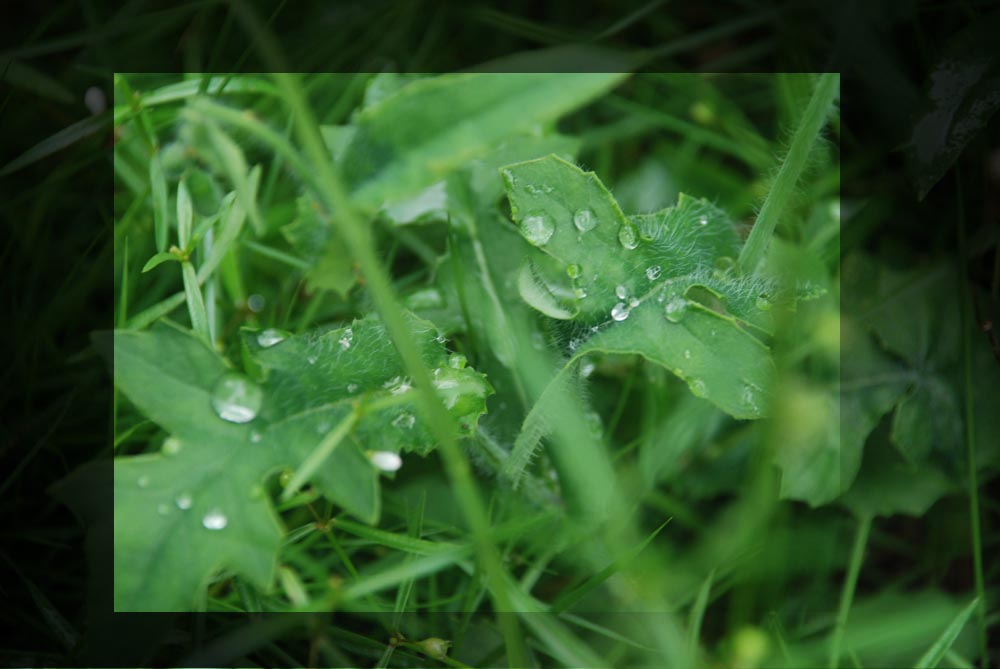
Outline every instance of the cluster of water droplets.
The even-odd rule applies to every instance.
[[[623,285],[618,285],[615,290],[615,295],[620,301],[615,304],[611,311],[611,316],[614,321],[623,321],[627,319],[632,309],[640,305],[640,300],[634,296],[629,296],[627,287]]]
[[[343,332],[341,336],[338,340],[339,345],[341,350],[346,350],[350,348],[353,342],[353,338],[354,334],[352,328],[348,327]]]

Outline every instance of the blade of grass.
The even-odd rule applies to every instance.
[[[330,455],[333,451],[350,432],[358,418],[357,412],[352,410],[327,435],[309,455],[297,469],[281,495],[281,500],[286,501],[300,489],[304,483],[310,479],[316,471]]]
[[[714,569],[709,572],[701,586],[697,597],[690,611],[688,627],[688,657],[690,666],[695,668],[698,664],[698,652],[700,644],[700,635],[702,623],[709,600],[715,574]]]
[[[859,519],[849,563],[848,569],[842,589],[841,597],[832,638],[828,667],[832,669],[836,669],[839,665],[843,637],[856,586],[859,573],[872,523],[872,517],[866,515]]]
[[[978,481],[973,379],[971,350],[972,345],[969,321],[972,316],[966,264],[967,246],[963,192],[960,171],[956,168],[958,255],[960,286],[960,306],[964,415],[967,468],[967,494],[969,498],[970,534],[977,605],[977,621],[980,661],[984,667],[989,661],[985,614],[986,614],[985,582],[983,568],[981,528],[979,505],[979,486]]]
[[[0,169],[0,176],[6,176],[68,147],[84,138],[97,132],[108,125],[108,115],[107,113],[87,118],[77,122],[59,131],[35,145],[16,158],[9,162]]]
[[[369,229],[358,217],[331,162],[317,122],[306,100],[297,76],[289,74],[273,36],[244,1],[233,2],[233,10],[260,47],[264,59],[272,66],[278,86],[292,113],[300,142],[316,173],[319,186],[317,194],[330,211],[339,212],[334,221],[353,255],[358,259],[372,297],[406,369],[418,390],[418,400],[432,432],[438,441],[448,475],[455,489],[457,500],[473,532],[480,560],[484,565],[499,620],[507,646],[509,663],[516,666],[526,666],[527,662],[516,620],[502,612],[513,610],[507,577],[498,552],[489,535],[490,522],[472,477],[471,469],[458,444],[455,423],[433,390],[430,376],[402,314],[387,271],[382,266],[371,239]]]
[[[819,77],[810,100],[793,137],[792,143],[739,257],[739,264],[744,272],[754,272],[762,258],[780,217],[785,210],[814,143],[821,133],[839,92],[840,75],[836,73],[825,73]]]
[[[182,274],[184,286],[184,293],[191,319],[192,329],[207,343],[212,347],[212,342],[208,322],[208,318],[204,301],[193,265],[189,262],[183,262],[182,267]]]
[[[154,216],[154,226],[156,250],[161,253],[167,249],[169,227],[168,212],[168,189],[160,154],[158,150],[154,150],[149,163],[149,175],[152,193]]]
[[[938,638],[918,660],[914,669],[934,669],[947,653],[967,623],[973,612],[977,609],[980,600],[977,596],[955,617]]]

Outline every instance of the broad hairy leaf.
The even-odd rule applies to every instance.
[[[272,330],[245,334],[245,354],[254,378],[233,372],[219,356],[190,333],[169,325],[158,325],[148,332],[116,331],[114,337],[115,384],[138,408],[170,434],[160,453],[114,459],[116,611],[170,611],[191,609],[196,593],[219,568],[239,572],[263,589],[271,585],[283,529],[264,486],[268,476],[283,469],[299,467],[348,416],[352,428],[321,463],[311,478],[322,493],[345,510],[369,523],[379,517],[378,471],[365,454],[365,450],[427,453],[435,446],[415,407],[415,395],[382,324],[371,316],[347,327],[290,336]],[[492,390],[484,377],[447,353],[431,323],[407,315],[425,362],[434,372],[435,389],[467,434],[472,432]]]
[[[598,178],[555,155],[502,168],[513,217],[525,238],[539,249],[522,267],[520,278],[521,296],[545,315],[582,325],[571,345],[576,358],[590,351],[640,354],[685,380],[693,392],[738,418],[759,418],[763,413],[774,368],[765,341],[772,326],[769,310],[777,296],[772,282],[756,277],[737,276],[730,265],[740,243],[731,220],[711,203],[682,195],[677,205],[656,213],[626,217]]]
[[[529,413],[507,466],[510,477],[517,478],[548,429],[547,416],[558,415],[557,404],[566,398],[566,385],[578,383],[575,363],[588,352],[637,354],[667,369],[687,383],[691,391],[737,418],[760,418],[766,410],[774,368],[766,341],[772,325],[771,304],[780,297],[772,280],[736,274],[733,263],[740,244],[731,219],[707,201],[681,196],[677,205],[656,213],[626,217],[599,178],[554,155],[548,157],[509,165],[501,169],[513,217],[525,239],[538,249],[521,266],[518,285],[523,299],[544,315],[570,322],[567,327],[571,357]]]
[[[509,136],[523,133],[550,122],[602,94],[625,78],[626,74],[533,73],[519,74],[464,73],[444,75],[413,81],[355,114],[350,131],[339,138],[338,162],[356,205],[365,210],[375,210],[387,203],[404,199],[437,182],[468,161],[486,153],[498,142]]]

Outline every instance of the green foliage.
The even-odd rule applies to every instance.
[[[270,585],[283,532],[265,493],[268,475],[301,465],[350,416],[350,433],[319,462],[312,479],[325,496],[368,523],[379,519],[378,471],[365,455],[365,451],[412,452],[424,455],[434,446],[413,405],[413,391],[379,321],[368,317],[346,328],[287,337],[273,330],[245,334],[245,351],[258,381],[228,370],[223,360],[191,336],[174,327],[158,326],[148,333],[118,331],[113,339],[116,383],[127,397],[170,434],[160,453],[115,459],[115,570],[115,605],[117,610],[185,610],[191,606],[199,589],[218,568],[233,569],[264,589]],[[485,409],[485,397],[492,391],[484,377],[447,355],[430,323],[411,318],[410,323],[427,365],[435,369],[434,389],[469,434]]]

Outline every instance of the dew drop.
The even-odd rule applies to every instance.
[[[632,297],[628,299],[629,308],[633,308],[637,307],[641,303],[639,299],[635,297]]]
[[[416,420],[414,414],[404,413],[398,416],[391,422],[394,427],[405,429],[411,429],[414,425]]]
[[[259,443],[263,437],[262,433],[256,430],[252,430],[250,434],[250,441],[253,443]]]
[[[742,391],[741,399],[744,405],[755,412],[759,412],[759,407],[756,401],[756,394],[754,388],[747,384]]]
[[[376,451],[369,453],[369,457],[372,463],[379,469],[383,471],[392,472],[399,470],[402,465],[402,460],[399,454],[389,451]]]
[[[689,381],[689,385],[693,394],[698,397],[705,398],[707,391],[707,387],[704,381],[700,379],[694,378]]]
[[[624,248],[628,250],[634,249],[638,246],[639,240],[635,228],[630,224],[625,224],[621,226],[618,236],[619,241]]]
[[[150,481],[148,476],[143,475],[143,476],[138,477],[137,482],[138,487],[143,488],[148,487]]]
[[[573,222],[576,228],[581,232],[587,232],[593,229],[597,224],[597,218],[593,211],[589,209],[581,209],[576,211],[573,218]]]
[[[229,422],[238,423],[247,423],[256,417],[263,401],[263,393],[259,386],[249,379],[236,373],[226,373],[216,384],[212,392],[211,399],[212,407],[220,418]]]
[[[352,394],[356,392],[358,389],[358,385],[355,383],[349,383],[346,387],[347,391]]]
[[[182,442],[175,437],[169,437],[163,444],[161,451],[164,455],[169,456],[175,455],[182,450]]]
[[[175,499],[175,503],[179,510],[187,510],[191,508],[193,503],[193,500],[190,494],[186,493],[183,493]]]
[[[615,321],[623,321],[628,318],[630,312],[628,307],[623,302],[619,302],[612,308],[611,315]]]
[[[349,348],[352,344],[353,340],[353,332],[352,328],[346,328],[343,332],[342,336],[338,341],[341,350],[345,350]]]
[[[615,296],[622,300],[626,299],[627,295],[627,288],[623,285],[618,285],[615,290]]]
[[[213,509],[206,514],[202,519],[202,524],[206,529],[213,530],[220,530],[225,528],[228,523],[228,519],[224,513],[217,509]]]
[[[582,287],[578,286],[573,289],[574,296],[578,299],[582,299],[587,297],[587,291]]]
[[[579,373],[582,378],[588,378],[592,375],[595,370],[596,366],[594,362],[588,359],[585,359],[581,361],[580,369]]]
[[[308,364],[313,365],[317,362],[318,358],[317,356],[313,355],[312,356],[308,356],[307,359]]]
[[[554,232],[554,226],[552,220],[545,214],[538,213],[530,215],[524,218],[521,223],[521,230],[522,234],[528,242],[536,246],[543,246],[550,240]]]
[[[764,311],[768,311],[772,308],[772,304],[767,294],[762,294],[757,297],[755,304],[758,310]]]
[[[658,265],[654,265],[649,267],[645,270],[645,274],[646,278],[650,281],[655,281],[661,274],[661,267]]]
[[[668,321],[676,323],[681,321],[687,309],[688,301],[678,295],[674,295],[667,303],[665,307],[665,313]]]
[[[701,215],[698,221],[699,225],[705,226],[708,222],[708,217],[704,215]]]
[[[456,369],[462,369],[466,367],[467,363],[467,357],[459,353],[455,353],[450,355],[448,359],[448,363],[449,367]]]
[[[575,279],[579,277],[581,272],[581,268],[579,264],[573,263],[567,266],[566,270],[567,274],[571,279]]]
[[[268,348],[273,346],[285,340],[287,336],[281,331],[273,328],[269,328],[260,332],[257,337],[257,342],[261,347]]]
[[[685,350],[684,353],[684,358],[690,360],[692,356],[691,351],[689,350]]]
[[[166,516],[169,512],[169,506],[164,503],[160,503],[157,507],[157,513],[162,516]]]

